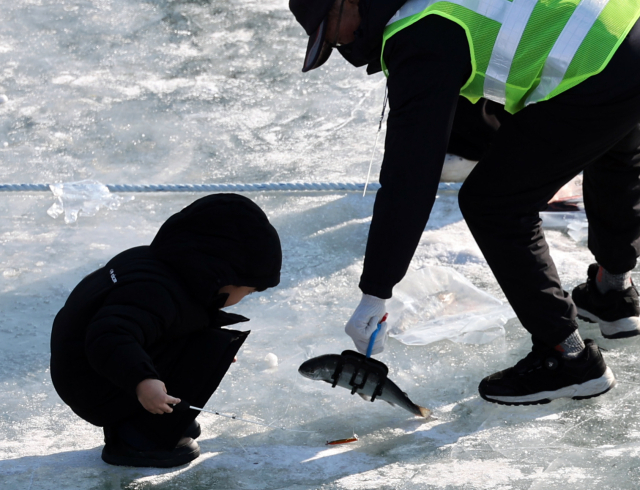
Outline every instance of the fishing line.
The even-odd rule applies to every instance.
[[[371,169],[372,167],[372,163],[377,145],[385,112],[388,99],[388,87],[389,86],[385,85],[385,94],[382,111],[380,116],[379,127],[376,136],[370,160],[367,176],[364,187],[363,196],[365,196],[370,178]]]
[[[238,417],[232,414],[225,414],[218,411],[205,409],[192,406],[189,406],[188,408],[199,411],[209,413],[234,420],[242,421],[248,423],[262,426],[272,428],[293,432],[310,433],[317,433],[317,431],[300,430],[292,429],[287,428],[259,422]]]
[[[232,434],[230,434],[232,438],[246,454],[250,454],[249,453],[245,447],[240,443],[239,438]]]

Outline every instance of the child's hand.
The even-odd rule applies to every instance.
[[[138,384],[136,388],[136,393],[139,401],[146,410],[154,414],[172,413],[174,409],[168,405],[180,403],[180,399],[168,395],[164,382],[157,379],[145,379]]]

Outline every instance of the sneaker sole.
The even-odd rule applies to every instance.
[[[640,335],[640,317],[632,317],[624,318],[611,322],[605,321],[593,314],[580,308],[577,308],[578,318],[591,323],[597,323],[599,326],[603,337],[610,339],[618,339],[627,338]]]
[[[534,394],[516,397],[497,396],[493,397],[480,393],[480,396],[487,401],[504,405],[533,405],[550,403],[552,400],[560,398],[571,398],[577,400],[581,400],[599,396],[609,391],[616,385],[616,381],[612,371],[607,367],[605,373],[600,377],[577,385],[573,385],[554,391],[547,391]]]

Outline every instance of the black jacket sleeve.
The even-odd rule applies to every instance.
[[[135,389],[139,382],[148,378],[160,379],[149,355],[145,349],[162,339],[177,319],[177,310],[174,300],[167,290],[156,282],[139,282],[120,287],[108,296],[88,326],[85,344],[86,354],[90,364],[98,373],[129,393],[135,393]]]
[[[404,277],[429,217],[436,195],[460,89],[471,74],[471,63],[465,30],[451,21],[436,15],[430,15],[394,35],[386,44],[384,56],[389,71],[388,86],[390,110],[388,119],[384,158],[380,176],[381,189],[377,193],[369,235],[360,287],[363,292],[385,299],[391,297],[393,287]]]

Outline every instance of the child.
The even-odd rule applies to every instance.
[[[195,406],[204,406],[219,384],[248,333],[219,328],[248,320],[242,316],[224,312],[219,309],[235,304],[252,291],[262,291],[280,283],[281,249],[278,235],[261,209],[249,199],[233,194],[218,194],[201,198],[170,218],[163,224],[150,246],[141,246],[124,251],[79,282],[54,320],[51,342],[51,377],[58,395],[84,420],[104,428],[105,442],[101,458],[111,465],[171,467],[187,463],[199,456],[199,445],[193,440],[201,434],[194,409],[173,413],[172,406],[182,399]]]

